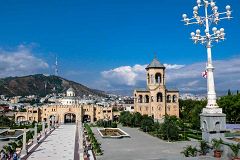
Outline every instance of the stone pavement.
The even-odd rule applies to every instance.
[[[73,160],[74,158],[75,135],[76,131],[76,125],[74,124],[70,125],[62,125],[50,134],[41,144],[27,159],[30,160]]]
[[[162,140],[152,136],[140,131],[136,128],[120,127],[122,129],[129,134],[130,134],[131,138],[113,139],[102,138],[97,131],[97,128],[93,128],[94,133],[96,137],[101,144],[103,151],[104,154],[102,156],[98,156],[96,160],[174,160],[185,159],[183,155],[180,153],[186,145],[196,145],[199,143],[197,142],[190,141],[178,142],[166,142]],[[210,158],[205,158],[208,159],[212,159]],[[203,157],[200,159],[204,159]]]

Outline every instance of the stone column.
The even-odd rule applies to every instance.
[[[52,116],[52,127],[56,126],[55,125],[55,116]]]
[[[38,143],[37,136],[38,135],[37,130],[37,123],[35,123],[34,132],[34,136],[33,143],[36,144]]]
[[[55,120],[55,127],[57,127],[58,121],[58,115],[56,115]]]
[[[42,135],[44,138],[45,134],[45,121],[42,121]]]
[[[50,120],[49,116],[47,120],[48,129],[49,133],[51,131]]]
[[[24,128],[23,132],[24,130],[23,135],[23,143],[21,152],[21,156],[27,155],[27,148],[26,135],[26,131],[27,133],[26,128]]]

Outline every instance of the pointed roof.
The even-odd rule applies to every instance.
[[[155,57],[152,61],[146,68],[146,69],[155,68],[161,68],[165,69],[165,66],[159,62],[157,58]]]

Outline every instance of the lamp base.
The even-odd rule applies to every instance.
[[[205,114],[217,114],[215,113],[219,114],[222,114],[222,108],[209,106],[206,106],[206,108],[203,108],[202,113]]]

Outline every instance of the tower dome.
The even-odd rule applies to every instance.
[[[75,96],[75,92],[73,88],[71,86],[67,91],[67,96],[70,97],[74,97]]]

